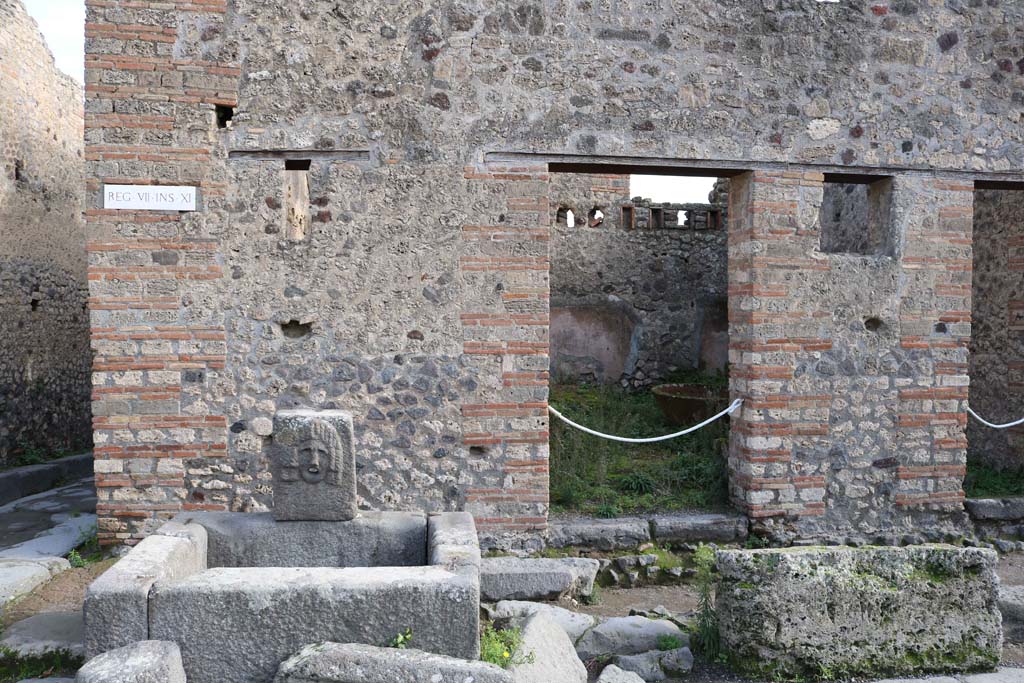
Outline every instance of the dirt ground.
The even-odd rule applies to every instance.
[[[0,626],[5,628],[13,623],[38,613],[81,610],[87,586],[115,562],[113,558],[81,568],[74,568],[66,571],[36,589],[31,593],[5,609],[0,617]]]

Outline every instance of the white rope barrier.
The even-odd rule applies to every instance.
[[[680,432],[664,436],[643,439],[622,437],[601,433],[578,424],[569,419],[553,407],[549,406],[549,411],[568,425],[591,435],[617,442],[637,444],[654,443],[674,439],[695,432],[727,415],[731,415],[741,407],[744,399],[736,399],[730,406],[716,415],[695,426]]]
[[[991,428],[999,430],[1003,430],[1019,426],[1024,425],[1024,419],[1017,420],[1017,421],[1004,424],[995,424],[986,420],[980,416],[969,407],[967,409],[969,414],[983,424]]]

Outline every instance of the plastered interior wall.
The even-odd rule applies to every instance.
[[[960,352],[970,324],[955,316],[952,333],[933,339],[935,321],[948,312],[971,310],[961,281],[938,282],[970,257],[968,208],[935,174],[1011,174],[1024,165],[1024,128],[1020,124],[1024,7],[1008,2],[964,3],[891,0],[865,4],[785,0],[616,3],[548,0],[496,6],[486,1],[349,2],[87,0],[87,133],[91,259],[101,537],[104,542],[132,542],[179,509],[259,509],[272,503],[266,472],[269,416],[283,407],[348,408],[356,415],[361,504],[374,507],[463,508],[474,514],[485,538],[536,542],[546,528],[550,261],[550,161],[665,160],[742,172],[809,174],[807,197],[761,198],[730,213],[731,329],[737,394],[751,399],[735,422],[736,500],[743,510],[801,533],[900,534],[909,519],[944,530],[956,525],[965,397],[945,396],[941,416],[926,419],[908,394],[896,406],[872,397],[880,369],[844,365],[853,349],[880,344],[908,364],[910,385],[888,385],[882,393],[955,386],[966,374]],[[882,169],[902,178],[906,243],[921,234],[937,256],[903,250],[903,265],[836,259],[825,272],[809,241],[779,264],[749,254],[778,223],[812,232],[820,212],[822,170]],[[106,213],[99,205],[100,180],[198,185],[201,209],[195,214]],[[309,207],[293,205],[297,192],[282,157],[308,158]],[[873,337],[849,326],[880,304],[890,331]],[[864,391],[865,405],[820,405],[823,389]],[[847,460],[829,455],[827,441],[850,444],[869,440]],[[781,406],[767,399],[782,381],[799,401]],[[773,296],[775,277],[794,284],[800,299]],[[877,483],[868,467],[905,457]],[[218,128],[217,106],[235,107],[231,128]],[[757,441],[759,430],[791,431],[777,444]],[[791,325],[761,317],[778,310],[796,316]],[[880,289],[871,302],[849,282]],[[804,340],[843,339],[834,351]],[[813,423],[816,441],[792,436]],[[119,277],[131,267],[147,274],[146,280]]]
[[[87,308],[85,232],[81,213],[84,201],[82,86],[58,70],[36,24],[18,0],[0,0],[0,466],[20,452],[86,449],[91,442],[89,322]]]
[[[712,230],[676,226],[678,209],[668,208],[670,226],[662,228],[636,227],[649,224],[650,210],[641,205],[634,207],[629,195],[629,176],[552,173],[551,314],[551,369],[556,381],[611,383],[637,389],[658,382],[676,372],[700,367],[721,371],[727,359],[727,229],[724,220]],[[600,207],[605,221],[592,228],[590,213]],[[624,206],[635,215],[631,226],[622,225]],[[570,210],[576,219],[571,227],[563,216]]]
[[[976,192],[974,208],[974,298],[970,369],[971,380],[970,399],[972,408],[988,421],[1000,424],[1015,421],[1024,415],[1024,191],[985,190]],[[972,420],[968,426],[969,459],[999,470],[1024,471],[1024,432],[1019,428],[1004,431],[990,429]]]

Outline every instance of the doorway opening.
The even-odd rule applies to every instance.
[[[644,174],[642,169],[552,168],[551,189],[550,403],[568,417],[595,430],[620,436],[643,438],[679,432],[728,406],[728,358],[727,231],[728,179],[679,169],[659,170],[657,175]],[[553,418],[550,441],[551,500],[554,511],[570,511],[602,517],[686,509],[723,507],[728,504],[727,419],[680,440],[641,445],[623,444],[584,434]]]

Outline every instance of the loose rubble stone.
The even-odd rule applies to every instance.
[[[522,640],[518,654],[523,660],[509,667],[516,683],[587,683],[587,669],[577,655],[572,642],[564,630],[544,613],[537,613],[526,618],[521,625]]]
[[[685,647],[665,652],[661,658],[660,663],[662,670],[670,677],[678,677],[686,675],[692,670],[694,659],[689,647]]]
[[[634,673],[648,683],[652,683],[665,680],[667,677],[663,671],[660,664],[662,653],[658,651],[652,651],[639,654],[616,656],[613,660],[614,664],[623,670]]]
[[[604,550],[621,550],[634,548],[651,539],[649,522],[644,518],[621,518],[608,520],[583,518],[555,518],[550,521],[548,542],[550,546],[555,548],[575,546]]]
[[[868,675],[883,669],[900,675],[978,670],[995,666],[1000,661],[1002,640],[1001,619],[997,605],[996,553],[988,549],[920,546],[900,548],[816,548],[717,552],[717,562],[721,580],[717,594],[717,608],[723,646],[740,672],[764,677],[804,675],[823,670],[843,671],[849,675]]]
[[[604,669],[597,680],[597,683],[644,683],[644,679],[635,673],[624,670],[613,664],[611,664]]]
[[[476,661],[470,661],[432,654],[413,649],[397,649],[355,644],[322,643],[304,647],[295,655],[280,665],[273,683],[467,683],[513,683],[513,674],[494,665]]]
[[[597,560],[578,558],[551,559],[487,558],[481,562],[481,595],[484,600],[495,602],[503,600],[554,600],[568,594],[583,596],[591,593],[599,564]]]
[[[490,611],[490,619],[521,618],[540,613],[546,616],[563,628],[571,640],[575,643],[586,631],[594,626],[597,620],[592,616],[572,611],[558,606],[541,603],[524,601],[500,601]]]
[[[653,620],[637,616],[610,618],[587,632],[579,641],[576,648],[580,657],[585,661],[604,655],[631,655],[657,650],[659,636],[673,636],[679,639],[681,644],[689,645],[689,637],[675,624],[666,620]]]
[[[34,615],[11,625],[4,630],[0,646],[23,656],[39,655],[51,652],[67,652],[77,656],[83,656],[85,652],[83,641],[84,636],[83,617],[80,611],[74,612],[45,612]]]
[[[177,644],[173,642],[151,641],[141,641],[131,645],[104,653],[86,663],[79,671],[76,677],[76,683],[185,683],[186,679],[182,664],[181,653]]]

